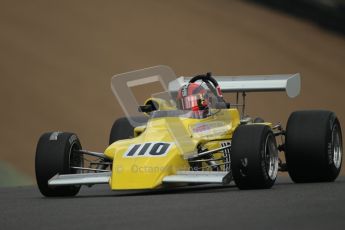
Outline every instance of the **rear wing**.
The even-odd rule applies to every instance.
[[[299,95],[301,86],[300,73],[294,74],[270,75],[244,76],[213,76],[218,82],[221,88],[222,92],[260,92],[281,91],[285,91],[288,97],[293,98]],[[187,83],[192,78],[188,77],[182,77],[177,80],[183,84]],[[174,90],[174,85],[169,85],[169,89],[172,89],[173,92]]]

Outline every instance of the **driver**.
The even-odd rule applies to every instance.
[[[189,110],[193,112],[193,116],[197,118],[203,118],[208,116],[209,112],[210,96],[208,90],[203,87],[201,83],[189,83],[185,85],[184,85],[179,89],[177,97],[177,108],[183,110]]]

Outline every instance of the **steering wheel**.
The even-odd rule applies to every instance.
[[[218,83],[215,78],[213,78],[211,73],[209,71],[208,73],[201,75],[197,75],[190,79],[189,83],[193,83],[200,80],[200,81],[205,82],[208,87],[212,93],[216,96],[219,105],[216,107],[224,107],[229,108],[230,106],[230,104],[226,102],[225,101],[223,97],[221,89]]]

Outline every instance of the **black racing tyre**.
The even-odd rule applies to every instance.
[[[134,126],[130,123],[127,117],[124,117],[117,119],[114,123],[111,129],[110,134],[109,141],[109,145],[116,141],[126,139],[132,138],[134,135],[134,128],[137,126]],[[130,117],[129,119],[132,119],[136,123],[140,123],[142,124],[147,122],[148,121],[148,117],[142,116],[140,117]]]
[[[278,169],[278,151],[275,137],[269,126],[263,125],[244,125],[238,127],[235,131],[232,141],[231,154],[231,169],[235,183],[239,189],[267,189],[272,187],[276,180]]]
[[[288,172],[292,180],[297,183],[318,182],[330,182],[336,179],[341,169],[342,157],[342,135],[339,121],[334,113],[329,111],[315,110],[309,111],[297,111],[291,114],[287,123],[285,147],[286,162],[287,164]]]
[[[256,117],[253,121],[253,123],[264,123],[265,122],[264,119],[263,119],[260,117]]]
[[[37,184],[40,191],[44,196],[75,196],[79,191],[81,186],[60,186],[54,187],[48,186],[48,181],[57,174],[71,174],[78,173],[78,170],[69,168],[71,165],[76,166],[83,166],[82,157],[78,154],[74,154],[72,150],[78,150],[82,148],[78,138],[74,133],[54,132],[44,133],[39,139],[36,150],[35,165],[35,169]]]

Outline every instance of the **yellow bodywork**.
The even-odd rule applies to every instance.
[[[166,176],[174,174],[179,170],[190,170],[190,166],[186,158],[197,153],[197,147],[202,146],[203,148],[212,149],[219,147],[221,142],[230,141],[234,131],[240,123],[239,113],[237,109],[222,109],[212,111],[213,115],[203,119],[199,119],[182,117],[159,117],[149,119],[147,125],[135,128],[134,133],[135,137],[130,139],[122,140],[112,143],[105,151],[105,155],[113,160],[112,173],[109,184],[112,190],[135,189],[150,189],[162,187],[162,179]],[[163,143],[162,145],[169,146],[164,154],[160,155],[154,155],[146,154],[156,143]],[[141,154],[139,150],[144,148],[146,143],[147,151],[142,150]],[[157,152],[163,148],[159,148]]]

